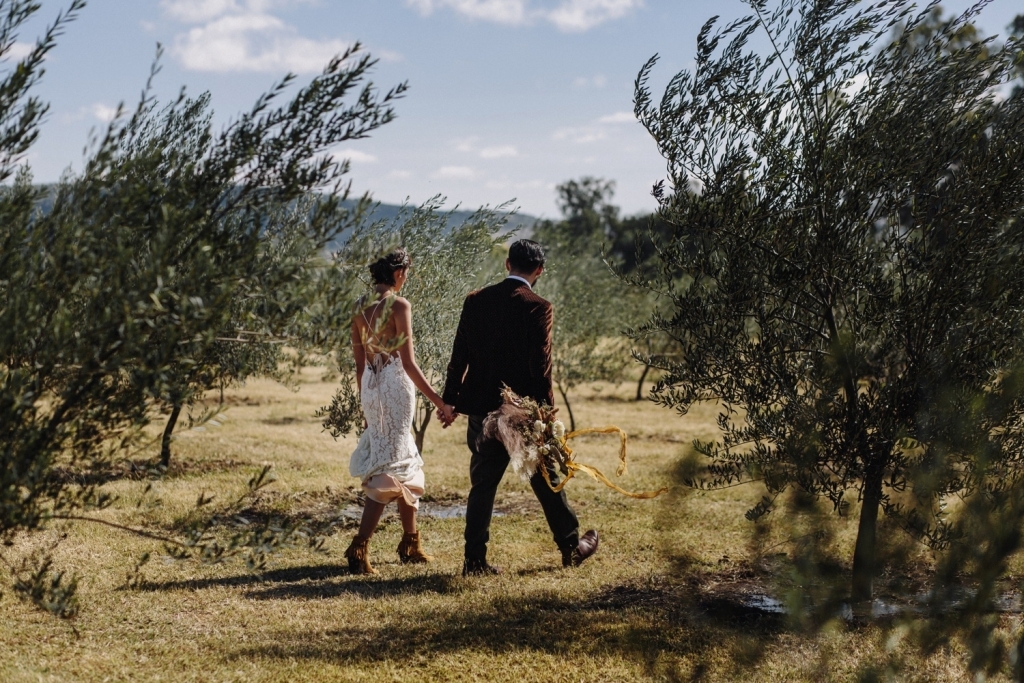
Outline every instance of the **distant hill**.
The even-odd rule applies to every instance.
[[[521,236],[529,236],[532,232],[535,223],[541,220],[536,217],[526,214],[517,213],[511,217],[505,228],[506,232],[516,231]],[[413,208],[415,204],[404,207],[400,205],[382,203],[377,205],[370,216],[371,221],[394,219],[404,208]],[[459,224],[470,218],[474,214],[473,210],[460,210],[452,212],[451,217],[452,222]],[[348,204],[352,206],[356,202],[349,200]]]
[[[532,235],[534,226],[540,219],[530,215],[517,213],[510,217],[503,229],[503,234],[515,233],[517,237],[528,237]],[[389,221],[397,217],[404,210],[412,210],[417,205],[403,205],[381,203],[376,205],[367,218],[370,222],[381,221]],[[449,219],[451,225],[458,225],[472,217],[475,211],[469,210],[458,210],[450,212]],[[327,252],[337,250],[347,240],[351,233],[347,230],[326,245]],[[355,205],[355,200],[349,200],[345,203],[350,207]]]
[[[530,215],[517,213],[510,218],[509,222],[505,225],[504,232],[516,232],[518,236],[529,237],[532,233],[534,225],[539,219]],[[416,205],[405,206],[394,204],[381,203],[376,205],[368,217],[370,221],[385,220],[390,220],[396,217],[404,209],[412,208]],[[39,207],[45,214],[51,210],[56,186],[46,185],[48,192],[39,203]],[[458,210],[451,213],[451,221],[457,225],[472,217],[474,210]],[[346,204],[351,207],[355,205],[356,200],[347,200]],[[328,247],[336,247],[337,239],[334,244]]]

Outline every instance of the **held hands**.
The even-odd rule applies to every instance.
[[[436,416],[438,420],[442,423],[443,428],[447,428],[453,423],[458,416],[458,414],[455,410],[454,406],[443,404],[437,407]]]

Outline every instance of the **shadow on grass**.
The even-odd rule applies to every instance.
[[[410,577],[383,579],[372,577],[352,577],[347,581],[289,583],[283,582],[258,590],[248,591],[247,597],[258,600],[295,599],[323,599],[347,595],[355,595],[370,599],[401,595],[444,594],[460,592],[461,582],[453,576],[445,574],[427,574]],[[346,568],[339,575],[349,576]]]
[[[703,599],[679,585],[624,585],[609,587],[579,602],[551,594],[528,596],[475,592],[474,583],[450,576],[428,575],[411,578],[309,585],[275,586],[251,594],[253,598],[328,597],[345,593],[373,597],[411,592],[464,593],[461,599],[415,613],[400,612],[311,634],[274,630],[264,642],[237,650],[231,656],[238,659],[314,660],[341,665],[410,661],[462,652],[497,655],[530,651],[553,655],[591,658],[614,657],[634,661],[652,675],[668,680],[699,681],[712,669],[736,668],[735,674],[756,663],[785,626],[784,618],[721,598]],[[552,670],[552,675],[570,673]]]
[[[347,567],[339,565],[309,565],[266,571],[261,574],[249,573],[224,577],[157,582],[146,582],[139,590],[152,592],[182,590],[201,590],[219,587],[231,587],[261,585],[277,582],[321,581],[349,575]]]
[[[534,576],[545,574],[553,574],[564,570],[560,565],[545,565],[516,571],[516,575],[521,577]]]
[[[196,460],[183,460],[179,458],[171,461],[170,467],[162,467],[156,459],[126,459],[86,468],[59,465],[52,468],[49,475],[54,482],[83,486],[102,485],[121,480],[141,481],[165,480],[200,476],[233,471],[248,467],[253,467],[252,463],[235,459],[215,458]]]
[[[371,576],[352,577],[345,565],[310,565],[266,571],[261,574],[254,573],[215,578],[160,582],[149,582],[140,588],[145,591],[201,590],[220,587],[248,587],[247,597],[260,600],[298,598],[303,599],[323,599],[347,594],[375,598],[392,595],[434,593],[441,594],[458,592],[460,582],[451,575],[433,574],[391,579],[382,579]]]

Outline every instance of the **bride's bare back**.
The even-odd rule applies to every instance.
[[[361,302],[352,324],[352,340],[357,372],[357,382],[361,388],[363,375],[367,368],[379,368],[379,363],[373,364],[374,359],[381,357],[398,358],[415,386],[439,409],[444,405],[440,397],[432,388],[415,361],[410,303],[405,299],[389,292],[372,303]]]
[[[399,349],[405,340],[398,330],[398,318],[393,314],[396,302],[400,299],[391,293],[372,301],[361,299],[357,306],[359,311],[353,320],[353,343],[362,347],[365,356],[371,358],[380,355],[399,356]]]

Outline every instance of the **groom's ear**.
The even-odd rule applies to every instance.
[[[505,259],[505,267],[506,271],[511,272],[512,268],[511,263],[509,259]]]

